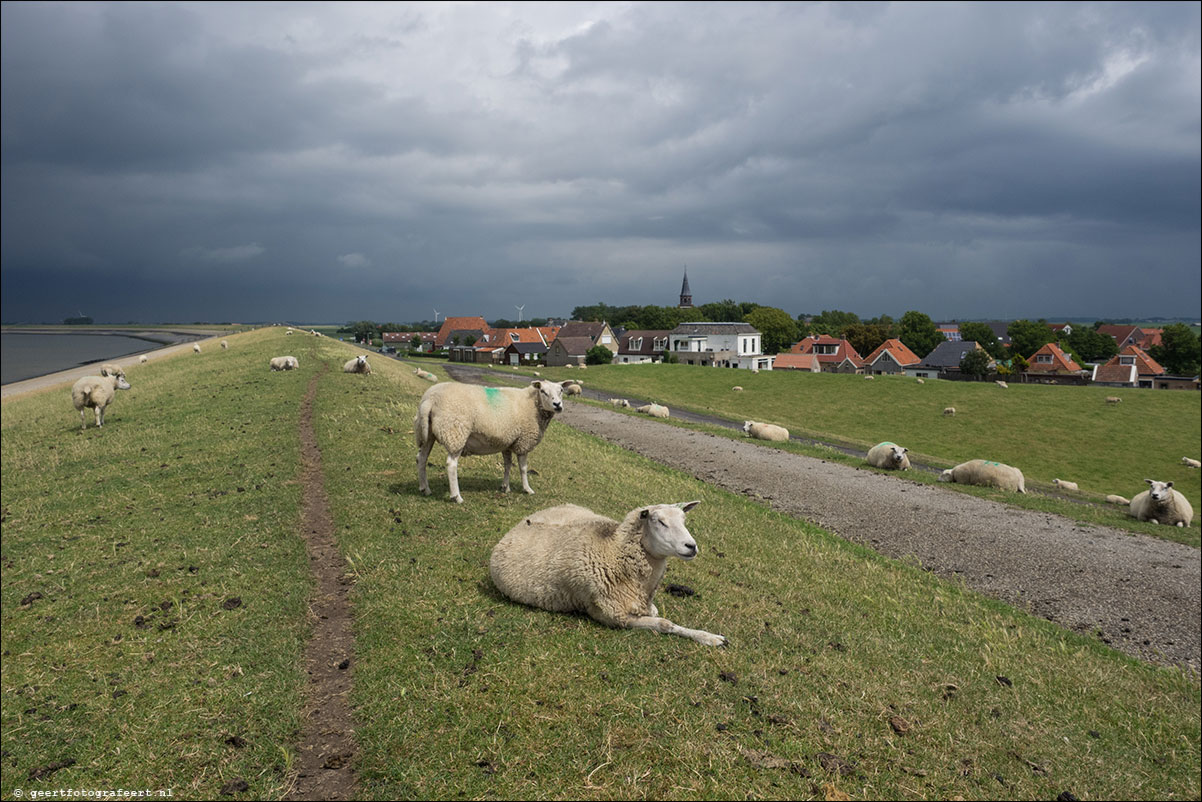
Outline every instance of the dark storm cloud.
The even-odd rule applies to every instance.
[[[58,319],[83,307],[98,319],[418,319],[440,312],[510,316],[515,303],[535,314],[563,314],[583,303],[672,303],[686,263],[697,301],[731,297],[778,305],[793,313],[837,307],[871,315],[919,308],[935,316],[1196,315],[1199,309],[1200,125],[1198,4],[548,4],[518,5],[48,4],[3,4],[3,319]]]

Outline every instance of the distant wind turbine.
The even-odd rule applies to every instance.
[[[438,322],[439,312],[437,309],[434,309],[434,322],[436,323]]]
[[[522,322],[522,315],[525,305],[517,306],[515,304],[515,309],[517,309],[519,313],[518,322]]]

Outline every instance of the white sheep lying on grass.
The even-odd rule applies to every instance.
[[[224,350],[228,349],[229,347],[228,341],[223,339],[220,344],[220,347]]]
[[[1198,460],[1187,457],[1183,457],[1181,461],[1185,465],[1189,467],[1196,468],[1202,468],[1202,463]]]
[[[732,391],[741,392],[745,389],[741,386],[732,386]]]
[[[954,407],[946,407],[943,411],[943,416],[953,416],[957,413]]]
[[[1079,487],[1077,483],[1056,478],[1053,479],[1053,484],[1061,490],[1068,491],[1072,491],[1076,492],[1079,491]]]
[[[601,516],[571,503],[541,511],[522,519],[493,549],[490,561],[490,577],[499,591],[514,601],[553,612],[584,612],[597,621],[616,628],[637,628],[687,637],[706,645],[725,646],[725,636],[682,627],[660,616],[652,600],[664,574],[667,558],[674,556],[690,561],[699,551],[685,524],[685,514],[701,502],[695,501],[681,504],[661,504],[638,508],[628,513],[621,522]]]
[[[280,356],[271,359],[269,364],[272,371],[283,371],[297,369],[299,365],[297,358],[293,356]]]
[[[563,410],[563,384],[537,379],[525,388],[490,388],[449,382],[437,384],[427,390],[420,401],[414,424],[415,439],[418,447],[417,466],[420,493],[431,495],[426,473],[428,457],[436,441],[447,449],[447,473],[452,501],[463,503],[456,472],[460,456],[502,453],[504,462],[502,490],[509,493],[509,478],[513,455],[517,454],[523,491],[533,494],[528,481],[527,455],[539,444],[552,417]]]
[[[614,398],[609,399],[609,403],[614,406],[620,408],[630,408],[630,403],[627,399]]]
[[[139,359],[140,363],[144,363],[143,364],[148,362],[148,357],[145,355],[141,355]]]
[[[920,378],[917,378],[916,381],[920,385],[925,383],[924,379]]]
[[[121,366],[113,363],[106,363],[100,366],[99,376],[125,376],[125,372]]]
[[[85,408],[94,407],[97,427],[103,427],[105,408],[113,401],[117,390],[128,390],[131,386],[122,374],[83,377],[76,381],[72,388],[71,395],[74,406],[81,414],[81,428],[86,429]]]
[[[1105,499],[1107,503],[1125,506],[1130,506],[1130,500],[1120,495],[1110,494]]]
[[[415,375],[422,379],[432,382],[437,382],[438,380],[435,375],[419,367],[415,371]]]
[[[1122,402],[1122,398],[1118,397],[1106,397],[1105,402],[1108,404],[1117,404]]]
[[[992,461],[977,459],[962,463],[941,473],[940,481],[971,485],[990,486],[1013,492],[1025,493],[1025,479],[1021,471],[1015,467]]]
[[[747,436],[768,441],[781,442],[787,442],[789,439],[789,433],[787,429],[777,425],[747,420],[742,427],[744,432]]]
[[[564,393],[567,395],[582,395],[582,388],[581,383],[577,381],[574,381],[564,386]]]
[[[1184,496],[1173,488],[1173,482],[1162,482],[1146,479],[1146,483],[1150,485],[1149,490],[1144,491],[1133,498],[1129,506],[1130,515],[1141,521],[1149,521],[1154,524],[1190,527],[1193,515],[1192,506]]]
[[[372,370],[367,360],[367,355],[359,355],[344,363],[343,368],[343,373],[349,373],[370,374]]]
[[[636,412],[659,418],[668,418],[670,415],[669,409],[665,406],[652,403],[635,408]]]
[[[201,353],[201,347],[198,343],[194,343],[192,347],[193,352],[196,353]]]
[[[866,457],[868,464],[878,468],[896,470],[908,470],[911,466],[907,455],[908,449],[887,441],[878,444],[869,450]]]

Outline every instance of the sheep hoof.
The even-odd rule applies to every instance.
[[[458,496],[453,496],[452,499],[455,503],[460,504],[464,503],[464,498],[460,495]]]
[[[432,494],[431,488],[419,488],[420,493],[425,496],[428,496]]]
[[[536,493],[530,488],[524,488],[524,492],[528,495],[533,495]]]

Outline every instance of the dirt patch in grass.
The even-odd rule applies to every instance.
[[[301,407],[300,428],[303,497],[301,527],[317,586],[311,604],[313,634],[306,648],[305,659],[309,679],[302,736],[298,746],[297,778],[288,799],[346,800],[351,798],[354,781],[353,760],[356,752],[353,721],[348,700],[352,679],[352,618],[346,565],[336,545],[332,518],[322,470],[322,459],[313,424],[313,403],[319,381],[326,371],[324,367],[310,382]]]

